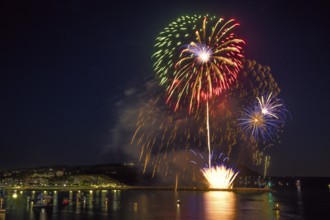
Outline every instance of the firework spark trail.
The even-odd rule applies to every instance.
[[[264,171],[263,178],[265,178],[267,173],[268,168],[270,165],[270,161],[271,157],[269,156],[265,156],[264,161]]]
[[[206,124],[207,130],[207,138],[208,150],[209,166],[210,168],[211,166],[211,154],[210,139],[210,133],[209,129],[210,131],[209,124],[209,104],[207,100],[206,104],[207,108],[206,112],[207,116],[206,120],[207,126]]]

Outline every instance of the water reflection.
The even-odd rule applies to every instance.
[[[298,210],[300,215],[303,215],[303,202],[302,198],[301,185],[299,185],[301,184],[297,185],[297,200]]]
[[[303,212],[299,212],[301,206],[296,206],[297,202],[306,201],[302,195],[299,188],[297,192],[293,192],[294,199],[290,203],[284,199],[292,194],[285,193],[284,197],[277,193],[238,193],[226,191],[180,191],[176,192],[164,190],[127,190],[122,191],[118,190],[95,190],[91,191],[87,190],[75,191],[50,191],[46,192],[40,191],[23,191],[23,193],[17,192],[18,196],[15,200],[12,196],[14,191],[7,192],[3,202],[3,208],[6,209],[6,213],[0,213],[0,220],[18,219],[33,220],[61,220],[82,219],[89,220],[96,219],[100,220],[115,219],[155,219],[159,220],[168,219],[199,219],[203,220],[222,219],[242,219],[246,220],[263,219],[280,219],[284,216],[296,216],[289,213],[294,209],[299,216],[303,216]],[[53,205],[48,209],[43,208],[35,209],[33,203],[40,193],[46,193],[53,196]],[[279,202],[281,209],[277,210],[272,209],[277,202]],[[64,200],[70,200],[69,203],[63,203]],[[294,204],[293,208],[290,204]]]
[[[277,205],[276,204],[280,205],[279,204],[277,201],[274,201],[273,195],[271,192],[261,195],[264,196],[260,198],[262,198],[266,196],[268,197],[268,201],[269,202],[264,202],[267,201],[266,199],[261,200],[264,201],[263,204],[263,210],[268,217],[268,219],[274,219],[278,220],[280,217],[280,208],[275,206]]]
[[[235,219],[236,200],[236,196],[233,192],[221,191],[209,191],[211,192],[207,192],[204,194],[205,214],[206,219],[227,219],[225,220]]]
[[[47,220],[51,219],[52,215],[52,209],[34,209],[33,211],[35,219],[38,220]]]

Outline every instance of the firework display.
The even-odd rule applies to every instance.
[[[234,147],[236,153],[242,150],[244,154],[250,156],[251,160],[257,166],[261,165],[261,158],[264,150],[276,141],[285,122],[286,109],[281,99],[277,98],[280,90],[269,68],[260,64],[253,60],[244,59],[242,46],[246,43],[241,39],[237,38],[234,32],[239,24],[232,19],[228,20],[216,17],[195,15],[193,16],[182,16],[167,26],[156,39],[155,47],[157,51],[153,55],[154,69],[161,86],[158,88],[157,83],[152,82],[151,93],[147,94],[147,102],[140,111],[134,135],[131,143],[137,146],[140,150],[139,160],[143,162],[143,171],[147,172],[148,166],[152,171],[152,176],[164,170],[165,176],[173,172],[178,178],[178,172],[182,178],[192,162],[186,151],[193,150],[203,152],[208,151],[208,162],[200,170],[211,188],[230,188],[238,173],[222,163],[212,162],[212,150],[224,152],[230,158]],[[183,163],[176,171],[173,164]],[[165,88],[165,92],[159,88]]]
[[[235,172],[232,168],[229,168],[224,165],[215,165],[217,166],[208,167],[204,168],[201,170],[204,176],[207,180],[210,188],[219,189],[231,189],[233,185],[233,182],[236,177],[238,173],[239,172]]]
[[[260,138],[264,140],[272,139],[277,137],[280,130],[284,124],[285,120],[285,114],[287,111],[284,106],[284,105],[280,99],[272,98],[272,93],[268,94],[270,95],[265,96],[257,97],[254,103],[250,107],[246,108],[242,111],[242,117],[238,118],[239,124],[243,130],[248,136],[250,135],[252,139],[257,140]]]
[[[155,70],[161,79],[161,84],[169,83],[166,87],[167,93],[167,103],[175,97],[174,111],[178,110],[180,106],[188,102],[190,113],[195,105],[199,108],[201,100],[206,100],[206,125],[207,143],[209,155],[209,167],[211,166],[210,151],[211,153],[209,114],[209,101],[215,95],[219,96],[224,91],[235,81],[242,66],[242,45],[244,41],[235,37],[233,30],[238,24],[233,19],[226,21],[221,18],[205,16],[181,17],[177,21],[172,23],[164,30],[156,40],[155,46],[160,48],[154,55],[155,59]],[[180,33],[185,37],[184,41],[173,41],[173,34],[176,38],[180,38]],[[172,46],[170,45],[174,42],[179,42]],[[163,64],[164,60],[168,61]],[[186,32],[191,34],[184,34]]]
[[[233,182],[238,174],[239,172],[237,171],[233,168],[228,165],[229,161],[229,157],[224,156],[223,152],[219,156],[215,154],[211,153],[212,166],[209,166],[205,161],[204,157],[199,153],[194,152],[196,151],[190,150],[193,154],[195,156],[194,160],[189,161],[197,166],[202,166],[199,168],[208,183],[210,188],[215,189],[231,189],[233,186]]]
[[[197,108],[202,100],[208,100],[228,89],[235,82],[238,73],[242,66],[242,46],[244,43],[243,39],[236,38],[233,31],[239,24],[233,19],[226,21],[221,18],[206,16],[196,16],[183,16],[179,18],[166,27],[162,33],[157,37],[155,46],[158,50],[153,56],[155,60],[154,68],[157,75],[159,76],[161,84],[165,86],[167,93],[167,102],[173,99],[175,111],[186,104],[189,106],[189,111],[191,111],[195,105]]]
[[[173,112],[171,108],[164,103],[164,93],[158,88],[157,83],[152,80],[152,83],[148,82],[148,88],[150,91],[145,98],[148,100],[140,111],[134,135],[132,139],[132,144],[137,145],[140,150],[140,160],[143,162],[145,170],[149,165],[155,173],[160,169],[159,166],[167,166],[174,161],[174,156],[176,151],[194,149],[200,151],[204,151],[207,144],[205,138],[200,138],[206,136],[205,119],[205,106],[202,105],[200,108],[190,114],[180,111]],[[265,91],[272,91],[272,97],[277,96],[280,91],[271,72],[269,67],[263,66],[252,60],[244,60],[243,64],[243,68],[232,88],[225,92],[221,98],[210,101],[210,142],[214,150],[224,152],[230,156],[233,147],[248,148],[249,152],[245,152],[245,154],[250,153],[252,161],[253,154],[257,151],[262,152],[264,146],[258,149],[257,139],[251,139],[249,132],[244,132],[241,127],[239,119],[245,106],[256,102],[257,95],[261,94]],[[167,167],[168,172],[172,172]],[[260,166],[260,163],[255,164]]]
[[[262,114],[266,116],[280,120],[283,120],[281,119],[286,117],[285,116],[283,109],[284,105],[279,98],[275,99],[272,97],[272,93],[269,94],[269,95],[258,97],[257,98],[259,106],[259,110],[260,109]]]

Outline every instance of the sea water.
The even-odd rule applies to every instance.
[[[156,190],[115,190],[55,191],[6,191],[6,195],[3,207],[7,211],[4,213],[0,213],[0,220],[68,220],[74,219],[78,220],[129,219],[158,220],[169,219],[184,219],[188,220],[195,219],[205,220],[222,219],[245,219],[249,220],[262,219],[330,219],[330,192],[327,187],[319,188],[304,188],[302,185],[297,187],[287,187],[277,188],[275,192],[241,192],[219,191],[184,191]],[[53,199],[52,203],[54,207],[47,209],[37,209],[33,208],[33,198],[40,193],[52,195]],[[68,199],[70,203],[66,205],[62,203],[64,199]],[[277,203],[280,209],[273,209]],[[17,198],[11,196],[16,192]]]

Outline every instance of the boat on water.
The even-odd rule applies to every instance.
[[[70,201],[69,199],[65,198],[64,200],[63,198],[62,205],[64,206],[69,205]]]
[[[48,195],[45,196],[41,193],[38,197],[35,204],[33,204],[33,208],[35,209],[48,208],[52,208],[53,206],[53,197]]]
[[[279,203],[276,203],[273,208],[273,210],[278,210],[276,211],[280,210],[280,206]]]

